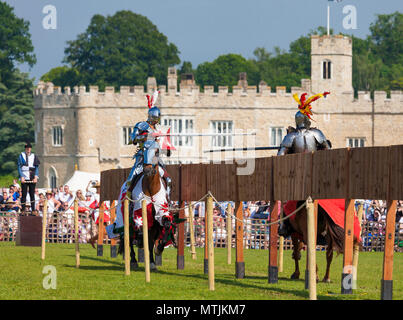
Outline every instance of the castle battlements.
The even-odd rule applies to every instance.
[[[309,95],[313,94],[310,90],[311,79],[302,79],[300,87],[291,87],[291,91],[287,91],[285,86],[276,86],[274,93],[271,87],[262,81],[258,86],[245,86],[237,85],[230,88],[226,86],[218,86],[218,90],[214,91],[214,86],[208,84],[202,88],[194,84],[181,84],[179,90],[170,90],[164,85],[159,85],[160,97],[163,109],[176,105],[180,105],[185,100],[199,101],[193,106],[196,108],[209,106],[213,107],[226,106],[231,106],[240,108],[253,106],[259,108],[280,106],[285,107],[295,108],[295,102],[292,96],[296,94],[300,95],[306,91]],[[99,91],[99,86],[87,86],[65,87],[63,93],[60,87],[55,86],[50,82],[40,82],[34,92],[35,102],[35,108],[58,107],[78,108],[83,107],[101,108],[106,107],[133,107],[144,108],[147,94],[151,94],[157,86],[153,86],[149,89],[143,85],[127,86],[121,86],[118,92],[111,86],[107,86],[104,91]],[[403,96],[401,91],[392,91],[388,99],[386,91],[375,91],[373,101],[369,92],[359,91],[358,98],[354,98],[353,91],[345,91],[339,94],[332,92],[326,99],[319,101],[314,110],[320,113],[339,112],[372,112],[372,103],[375,107],[375,112],[402,112],[402,106]]]

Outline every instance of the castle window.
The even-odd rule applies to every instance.
[[[132,134],[133,128],[131,127],[124,127],[122,128],[123,134],[123,144],[125,145],[129,145],[130,138],[131,132]]]
[[[50,188],[57,188],[57,176],[56,171],[52,166],[49,171],[48,176],[49,184]]]
[[[211,146],[214,147],[232,147],[233,145],[233,139],[232,135],[233,131],[233,122],[231,121],[210,121],[210,127],[211,133],[216,134],[216,135],[211,137]]]
[[[62,146],[63,144],[63,131],[61,126],[54,126],[52,129],[52,138],[53,146]]]
[[[193,118],[178,116],[164,116],[161,121],[162,125],[171,128],[170,133],[173,134],[178,134],[193,133],[194,123]],[[193,147],[193,137],[185,136],[171,136],[171,142],[174,147]]]
[[[284,128],[280,127],[271,127],[269,132],[270,136],[270,146],[276,147],[280,146],[281,143],[283,139],[284,133]]]
[[[364,147],[365,145],[365,138],[347,138],[347,147],[355,148],[358,147]]]
[[[331,79],[331,70],[332,66],[331,65],[331,61],[325,60],[327,61],[323,61],[323,68],[322,66],[323,72],[323,79]]]

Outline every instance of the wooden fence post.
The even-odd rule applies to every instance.
[[[207,208],[207,199],[205,202],[205,208],[204,227],[204,239],[205,237],[204,246],[204,274],[208,274],[208,231]]]
[[[98,231],[97,250],[97,256],[103,256],[103,251],[104,231],[104,202],[102,202],[99,208],[98,227]]]
[[[344,227],[345,231],[344,242],[344,247],[343,270],[341,284],[341,294],[352,294],[353,292],[353,249],[354,227],[354,209],[355,203],[354,199],[346,199],[345,210],[345,216]]]
[[[143,238],[144,256],[145,276],[145,278],[146,282],[150,282],[150,255],[148,243],[148,228],[147,207],[147,202],[146,200],[142,200],[141,205],[142,203],[142,210],[143,230]]]
[[[48,203],[47,199],[45,199],[43,207],[42,224],[42,242],[41,255],[41,259],[44,260],[45,260],[46,241],[46,237],[47,221],[47,213]]]
[[[279,239],[279,249],[278,266],[278,271],[279,273],[283,272],[283,265],[284,247],[284,236],[280,236]],[[283,211],[281,203],[281,200],[280,202],[280,219],[283,219]]]
[[[117,240],[116,238],[112,238],[111,241],[110,252],[111,258],[116,258],[117,256],[117,246],[116,244]],[[116,212],[115,201],[111,201],[110,218],[110,222],[112,225],[115,221],[116,217]]]
[[[357,243],[355,243],[353,249],[353,289],[356,289],[357,277],[358,269],[359,249],[359,244]],[[363,210],[363,206],[362,202],[359,206],[357,216],[359,222],[360,228],[361,230],[362,226],[362,218]],[[362,231],[360,231],[360,236],[361,238]]]
[[[315,226],[314,207],[313,200],[309,197],[306,203],[307,213],[307,226],[308,230],[307,241],[308,242],[307,247],[309,271],[309,296],[310,300],[317,300],[316,285],[316,238]]]
[[[124,250],[125,270],[125,275],[130,275],[130,245],[129,224],[129,203],[128,199],[125,199],[124,202]]]
[[[74,217],[75,235],[75,248],[76,264],[76,268],[79,268],[80,264],[80,260],[79,241],[79,234],[78,215],[78,201],[76,198],[74,201]]]
[[[227,217],[226,221],[227,241],[227,264],[229,265],[231,264],[232,246],[232,213],[231,211],[232,207],[230,202],[228,202],[227,211],[226,217]]]
[[[393,258],[394,252],[395,230],[395,222],[396,216],[397,200],[387,200],[387,209],[385,237],[385,243],[383,265],[383,276],[381,282],[381,300],[392,300],[393,296]]]
[[[235,274],[236,278],[241,279],[245,278],[245,268],[243,246],[243,239],[244,235],[243,224],[243,206],[242,202],[238,202],[237,201],[235,211],[236,209],[236,262],[235,269],[236,267]]]
[[[194,219],[193,221],[194,213],[194,208],[193,204],[190,204],[189,209],[189,220],[190,236],[190,240],[191,256],[194,261],[196,258],[195,242],[194,231]]]
[[[184,223],[180,223],[178,227],[178,237],[177,258],[177,269],[179,270],[183,270],[185,265],[184,252],[185,232],[185,228]],[[184,212],[185,202],[181,200],[181,208],[179,212],[179,219],[184,219],[185,215]]]
[[[278,275],[277,256],[277,252],[278,230],[278,224],[270,224],[269,243],[269,258],[268,279],[268,283],[278,283]],[[279,201],[275,201],[271,200],[270,205],[271,208],[270,213],[270,223],[278,221],[279,213],[280,206]]]
[[[207,220],[208,226],[207,224],[208,234],[208,272],[209,286],[209,290],[213,291],[215,290],[214,275],[214,251],[213,230],[213,200],[210,194],[207,198],[207,205],[206,210]]]
[[[314,224],[314,234],[315,250],[316,250],[317,230],[317,226],[318,206],[318,200],[314,200],[313,202]],[[306,260],[305,279],[305,289],[309,289],[309,281],[310,277],[309,272],[309,268],[308,249],[306,252],[307,257]],[[315,275],[316,273],[316,266],[315,268]]]

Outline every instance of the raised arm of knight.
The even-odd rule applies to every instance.
[[[129,144],[137,145],[137,143],[141,149],[144,143],[147,139],[148,138],[148,134],[152,132],[152,130],[150,126],[147,121],[141,121],[143,122],[138,122],[134,127],[132,132],[130,135],[130,139]]]
[[[293,150],[293,146],[296,135],[296,131],[294,128],[290,127],[287,130],[288,133],[287,134],[283,139],[280,145],[280,148],[277,154],[278,156],[288,154],[294,153]]]

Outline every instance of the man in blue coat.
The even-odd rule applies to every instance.
[[[25,212],[26,204],[26,198],[27,192],[29,192],[30,198],[31,207],[31,211],[33,211],[35,207],[35,188],[38,181],[39,173],[39,166],[40,162],[36,155],[31,152],[33,146],[28,142],[25,146],[25,151],[20,154],[18,158],[18,170],[19,176],[21,183],[22,194],[21,203],[22,207],[22,211]]]

